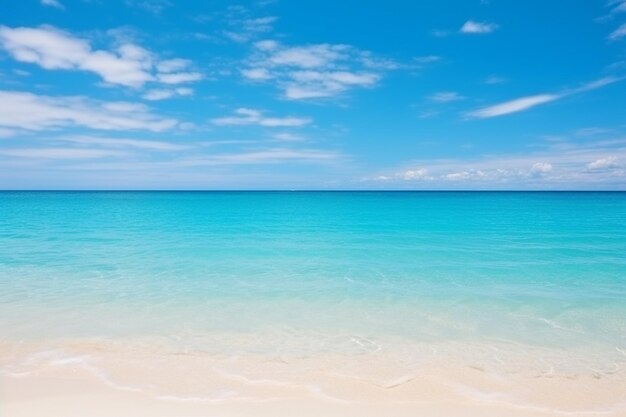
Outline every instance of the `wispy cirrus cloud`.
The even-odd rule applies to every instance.
[[[234,115],[225,117],[215,118],[211,120],[212,123],[219,126],[227,126],[256,125],[266,127],[300,127],[311,123],[313,121],[309,118],[303,117],[266,117],[260,110],[245,108],[239,108],[235,110]]]
[[[91,149],[69,148],[9,148],[7,149],[0,149],[0,155],[12,157],[32,159],[49,159],[56,160],[93,159],[109,157],[116,157],[124,155],[123,152],[108,150]]]
[[[17,61],[34,64],[48,70],[70,70],[91,72],[97,74],[105,83],[140,89],[147,83],[178,84],[196,81],[202,78],[202,74],[194,71],[189,71],[190,61],[180,59],[159,61],[155,54],[133,43],[127,41],[121,43],[111,50],[94,49],[86,39],[74,36],[69,33],[49,26],[33,27],[15,27],[0,26],[0,46],[8,52]]]
[[[608,38],[611,40],[617,40],[622,38],[626,36],[626,23],[624,23],[616,29],[610,34]]]
[[[290,132],[280,132],[273,135],[271,136],[275,139],[279,141],[289,142],[293,142],[304,141],[306,138],[298,134],[297,134]]]
[[[292,81],[285,87],[285,97],[293,100],[321,98],[334,96],[354,87],[370,87],[376,84],[381,77],[377,74],[367,72],[331,71],[327,72],[321,71],[308,71],[295,71],[290,74]]]
[[[224,35],[230,40],[234,42],[241,43],[248,42],[262,34],[271,31],[274,23],[278,18],[274,16],[264,16],[266,17],[244,18],[231,20],[230,23],[232,28],[223,32]]]
[[[13,129],[11,129],[0,127],[0,139],[5,138],[7,138],[15,136],[17,133],[17,131]]]
[[[180,123],[176,120],[152,113],[148,107],[140,103],[124,102],[108,102],[95,100],[80,96],[45,96],[26,92],[10,91],[0,91],[0,108],[4,109],[0,113],[0,127],[8,129],[23,129],[29,131],[38,131],[72,127],[81,127],[99,130],[142,130],[158,132],[174,128]]]
[[[449,91],[444,91],[442,92],[438,92],[433,94],[428,97],[429,100],[438,103],[444,103],[458,101],[465,99],[465,97],[461,95],[457,92]]]
[[[52,7],[60,9],[65,9],[65,8],[62,3],[61,3],[57,0],[41,0],[41,4],[45,6]]]
[[[498,29],[499,26],[497,24],[484,22],[479,22],[471,20],[467,20],[462,26],[459,30],[460,33],[467,34],[487,34],[493,32]]]
[[[260,16],[256,14],[262,6],[258,1],[256,6],[250,6],[254,9],[238,4],[232,4],[224,9],[206,14],[196,15],[190,18],[195,22],[202,24],[210,24],[211,34],[203,32],[198,34],[202,39],[211,40],[222,43],[226,40],[232,42],[241,44],[257,40],[261,36],[271,32],[278,17],[265,14]]]
[[[92,136],[81,135],[77,136],[61,136],[51,139],[57,142],[65,142],[83,146],[95,146],[113,149],[140,149],[158,151],[177,151],[191,148],[191,146],[182,144],[165,141],[161,141],[126,138],[113,138],[97,136]]]
[[[548,93],[540,94],[518,98],[472,111],[467,114],[470,118],[489,118],[502,116],[527,110],[543,104],[546,104],[573,95],[600,88],[622,80],[622,78],[614,77],[605,77],[600,79],[587,83],[577,88],[566,90],[559,93]]]
[[[540,94],[538,95],[523,97],[515,99],[498,104],[479,109],[469,113],[470,117],[481,118],[489,118],[501,116],[526,110],[542,104],[548,103],[562,98],[562,96],[557,94]]]
[[[502,84],[507,82],[506,78],[495,75],[492,75],[487,77],[484,81],[485,84],[491,85]]]
[[[173,3],[168,0],[126,0],[126,5],[130,7],[142,9],[151,13],[155,14],[159,14],[163,12],[167,8],[173,6]]]
[[[263,164],[272,164],[291,161],[294,162],[319,163],[329,163],[344,157],[339,152],[315,149],[298,149],[276,148],[271,148],[254,151],[231,153],[225,153],[217,154],[205,157],[198,157],[181,160],[178,164],[189,166],[210,165],[240,165]]]
[[[612,14],[626,12],[626,0],[611,0],[613,1],[609,1],[608,6],[611,7],[611,12]]]
[[[348,45],[340,44],[314,44],[299,46],[286,46],[274,40],[266,40],[255,43],[253,52],[241,74],[246,79],[252,82],[273,82],[282,90],[284,98],[291,100],[316,99],[334,97],[354,88],[367,88],[375,86],[381,79],[384,71],[398,67],[393,61],[375,58],[370,52],[362,51]]]

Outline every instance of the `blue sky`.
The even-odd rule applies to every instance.
[[[149,0],[0,0],[0,189],[626,189],[626,0],[552,1],[457,0],[317,1],[259,0],[250,2]]]

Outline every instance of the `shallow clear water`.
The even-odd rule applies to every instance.
[[[626,193],[352,192],[1,192],[0,197],[0,337],[6,341],[100,338],[123,341],[132,338],[162,338],[207,352],[235,352],[313,354],[324,352],[375,352],[382,348],[449,344],[517,345],[522,353],[534,349],[586,355],[614,364],[626,360]]]

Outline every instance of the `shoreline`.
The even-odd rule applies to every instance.
[[[626,403],[616,404],[613,408],[569,410],[531,405],[506,403],[496,396],[470,399],[437,386],[433,386],[425,381],[411,381],[394,388],[405,400],[375,401],[364,399],[347,401],[321,395],[301,395],[270,399],[233,399],[211,400],[203,398],[178,398],[153,395],[128,388],[113,387],[84,371],[75,370],[47,371],[24,377],[3,377],[0,401],[3,405],[0,410],[5,416],[36,417],[58,416],[69,417],[134,417],[144,415],[153,417],[238,416],[258,416],[263,417],[287,415],[340,417],[357,415],[366,417],[391,416],[397,417],[422,416],[497,416],[502,417],[587,416],[591,417],[608,416],[617,417],[626,416]],[[337,388],[347,389],[353,393],[359,390],[358,384],[338,384]],[[429,400],[406,400],[410,396],[416,394],[430,396]],[[590,395],[582,384],[577,395]],[[385,395],[389,389],[377,388],[378,395]],[[566,397],[572,399],[576,397],[576,393],[569,393]]]
[[[309,356],[274,357],[253,354],[232,356],[176,351],[152,344],[84,342],[60,349],[32,351],[16,345],[0,349],[4,353],[0,376],[0,413],[9,417],[41,417],[45,416],[84,417],[87,409],[90,416],[117,417],[148,415],[157,417],[232,416],[276,416],[288,409],[290,415],[309,416],[422,416],[626,416],[626,372],[619,366],[612,372],[597,374],[540,374],[523,370],[503,373],[462,362],[448,356],[411,368],[398,357],[378,354],[320,354]],[[17,349],[23,349],[22,365],[17,366],[8,351]]]

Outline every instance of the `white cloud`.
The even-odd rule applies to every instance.
[[[513,179],[518,180],[526,178],[538,177],[543,174],[534,173],[527,169],[504,169],[500,168],[494,169],[490,168],[462,167],[463,163],[441,167],[436,161],[430,169],[423,168],[403,171],[392,175],[380,175],[373,178],[376,181],[393,181],[397,182],[399,180],[416,182],[417,181],[430,184],[461,183],[492,183],[505,182]]]
[[[281,141],[290,142],[302,141],[306,139],[303,136],[289,132],[280,132],[273,135],[273,138]]]
[[[425,110],[420,112],[417,116],[420,119],[430,119],[435,117],[439,115],[440,113],[439,111],[430,109],[432,110]]]
[[[616,29],[609,35],[609,39],[612,40],[616,40],[620,39],[625,36],[626,36],[626,23],[624,23]]]
[[[579,87],[571,90],[565,91],[564,96],[572,94],[580,93],[600,88],[623,80],[623,77],[612,77],[604,77],[594,81],[586,83]]]
[[[184,59],[177,58],[175,59],[171,59],[159,62],[156,66],[158,73],[156,76],[157,81],[164,84],[173,85],[193,82],[198,81],[204,78],[203,74],[192,71],[188,71],[192,64],[191,61]],[[178,94],[181,95],[189,95],[187,94]]]
[[[454,181],[466,180],[471,178],[480,177],[484,177],[485,175],[483,171],[479,170],[470,170],[468,171],[464,171],[446,174],[443,177],[445,180]]]
[[[183,70],[187,68],[191,65],[191,61],[184,59],[176,58],[162,61],[157,64],[157,70],[162,73],[170,73]]]
[[[583,142],[578,138],[572,141],[546,142],[543,149],[538,148],[530,154],[512,154],[488,155],[474,158],[450,159],[434,159],[412,161],[407,165],[420,168],[402,168],[394,173],[383,172],[372,175],[371,180],[377,182],[384,181],[399,187],[407,186],[406,179],[414,178],[419,181],[410,182],[412,186],[424,186],[428,188],[446,188],[453,184],[452,188],[522,189],[615,188],[624,189],[626,171],[620,161],[626,160],[626,139],[621,138],[601,141],[591,138]]]
[[[578,136],[595,136],[604,134],[611,133],[613,130],[605,128],[595,127],[588,127],[586,128],[577,129],[574,133]]]
[[[65,7],[57,0],[41,0],[41,4],[45,6],[54,7],[60,9],[64,9]]]
[[[493,75],[488,77],[484,80],[485,84],[487,84],[492,85],[505,83],[508,80],[505,78]]]
[[[338,83],[348,85],[360,85],[364,86],[371,85],[377,82],[378,78],[377,74],[367,73],[353,73],[345,71],[317,72],[319,71],[296,71],[291,73],[291,76],[295,81],[307,83],[311,82]]]
[[[626,0],[614,0],[609,2],[609,6],[613,6],[611,13],[619,13],[626,12]]]
[[[566,90],[560,93],[551,93],[541,94],[519,98],[473,111],[467,114],[471,117],[478,118],[488,118],[501,116],[526,110],[544,104],[555,101],[574,94],[577,94],[603,87],[622,80],[622,78],[609,77],[605,77],[585,84],[580,87],[574,89]]]
[[[498,25],[491,23],[476,22],[476,21],[469,20],[463,24],[460,30],[461,33],[470,34],[485,34],[490,33],[494,31],[498,28]]]
[[[125,155],[121,152],[106,150],[84,149],[70,148],[14,148],[10,149],[0,149],[0,155],[14,157],[25,158],[48,159],[92,159],[119,156]]]
[[[280,46],[278,42],[273,40],[263,40],[255,43],[255,47],[260,50],[263,51],[273,51],[279,48],[279,46]]]
[[[261,111],[253,109],[244,108],[240,108],[235,111],[235,115],[221,118],[216,118],[212,120],[213,124],[222,126],[227,125],[257,125],[267,127],[300,127],[311,123],[311,118],[293,117],[285,117],[281,118],[271,117],[265,117]]]
[[[286,84],[285,91],[285,97],[291,99],[302,99],[328,97],[336,95],[351,87],[359,86],[364,87],[374,86],[379,81],[379,75],[367,72],[361,73],[352,73],[344,71],[329,71],[325,72],[315,71],[295,71],[289,74],[292,80]]]
[[[278,19],[276,16],[264,16],[266,17],[251,18],[243,21],[243,26],[246,31],[251,32],[259,33],[271,31],[273,23]]]
[[[376,181],[394,181],[400,180],[411,181],[428,180],[432,179],[427,169],[423,168],[419,168],[415,169],[410,169],[397,173],[393,175],[380,175],[373,178]]]
[[[426,178],[428,174],[428,170],[424,168],[419,168],[421,169],[410,170],[404,171],[401,175],[403,179],[407,180],[411,180],[422,179]]]
[[[239,43],[244,43],[252,40],[262,34],[271,31],[274,23],[278,18],[274,16],[267,16],[263,17],[249,18],[240,19],[242,18],[231,19],[229,22],[233,30],[227,30],[222,33],[230,40]]]
[[[604,171],[619,168],[620,166],[617,161],[617,157],[604,157],[606,158],[601,158],[587,164],[586,167],[588,171]]]
[[[337,44],[318,44],[289,47],[283,45],[273,40],[266,40],[254,43],[254,52],[248,62],[248,67],[241,71],[242,75],[250,81],[261,82],[272,80],[283,92],[285,99],[298,100],[333,97],[341,94],[351,89],[360,87],[365,88],[375,86],[382,77],[382,71],[395,69],[399,66],[390,60],[378,59],[368,52],[358,50],[347,45]]]
[[[264,81],[272,78],[271,73],[267,69],[263,68],[252,68],[248,69],[241,70],[242,75],[246,78],[250,80],[257,81]]]
[[[223,34],[230,40],[234,42],[241,43],[247,42],[250,38],[247,34],[229,31],[224,31]]]
[[[304,86],[293,83],[289,83],[285,88],[284,97],[293,100],[299,100],[321,98],[331,97],[332,96],[338,94],[344,90],[341,89],[333,88],[329,86]]]
[[[73,37],[66,33],[49,27],[33,28],[11,28],[4,26],[0,26],[0,44],[18,61],[37,64],[46,69],[70,69],[94,72],[101,76],[108,83],[134,87],[139,87],[152,79],[149,69],[151,65],[151,58],[149,53],[137,46],[129,44],[121,45],[115,53],[101,50],[92,50],[88,42],[82,39]]]
[[[432,36],[436,37],[441,38],[448,36],[451,34],[450,31],[446,30],[436,29],[430,32]]]
[[[175,90],[178,95],[185,96],[190,96],[194,94],[194,90],[192,88],[186,87],[178,87],[180,88],[176,88]]]
[[[465,97],[456,92],[438,92],[429,96],[429,100],[440,103],[443,103],[457,101],[465,99]]]
[[[531,174],[536,175],[541,175],[546,174],[552,171],[554,169],[553,168],[552,164],[543,162],[538,162],[534,164],[533,164],[530,170]]]
[[[17,133],[17,131],[10,129],[0,127],[0,138],[7,138],[15,136]]]
[[[374,54],[369,51],[360,51],[360,59],[365,67],[369,69],[382,71],[385,70],[395,70],[409,66],[402,65],[394,60],[380,57],[375,57]],[[424,62],[426,61],[419,61],[430,57],[417,57],[413,59],[414,64],[411,67],[416,68],[435,61]],[[435,62],[438,57],[436,57]]]
[[[203,165],[235,165],[258,164],[266,164],[286,162],[290,161],[316,163],[326,163],[334,161],[341,158],[341,154],[335,152],[329,151],[310,149],[298,150],[280,149],[269,149],[257,151],[214,155],[207,158],[200,158],[188,159],[182,163],[188,166]]]
[[[172,151],[188,149],[191,147],[187,145],[175,144],[171,142],[148,140],[121,138],[111,138],[95,136],[71,136],[67,137],[60,137],[54,138],[55,141],[70,142],[78,145],[95,146],[99,146],[109,148],[125,148],[142,149],[160,151]]]
[[[282,48],[276,51],[267,57],[267,63],[271,66],[285,66],[308,69],[320,68],[324,68],[333,63],[344,58],[348,49],[347,45],[316,44],[318,45],[312,45],[300,47]]]
[[[542,104],[557,100],[562,97],[560,95],[552,94],[541,94],[539,95],[531,96],[519,98],[495,105],[483,108],[469,113],[470,117],[483,118],[488,118],[500,116],[526,110],[536,106]]]
[[[9,52],[17,61],[36,64],[47,70],[80,70],[94,73],[100,76],[106,83],[134,88],[139,88],[150,82],[173,84],[196,81],[203,77],[198,72],[173,72],[178,68],[183,69],[190,65],[189,60],[175,59],[158,62],[154,54],[139,46],[127,41],[122,42],[112,51],[93,49],[87,40],[73,36],[66,32],[47,26],[35,28],[24,27],[12,28],[0,25],[0,46]]]
[[[190,96],[194,94],[194,90],[190,88],[184,87],[178,87],[180,88],[168,89],[152,89],[145,92],[142,96],[145,100],[154,101],[158,101],[180,96]]]
[[[130,7],[134,7],[142,9],[154,14],[159,14],[165,9],[174,5],[168,0],[126,0],[126,5]]]
[[[203,79],[203,74],[196,72],[181,72],[179,73],[172,73],[158,74],[158,81],[164,84],[177,84],[193,82]]]
[[[441,57],[439,56],[433,55],[430,55],[426,56],[414,57],[413,60],[416,64],[421,66],[424,65],[435,63],[441,61]]]
[[[105,102],[89,99],[85,97],[60,97],[36,95],[31,93],[10,91],[0,91],[0,106],[3,110],[0,114],[0,127],[11,129],[15,128],[36,131],[66,127],[77,126],[103,130],[135,130],[162,131],[173,128],[178,124],[178,120],[162,117],[154,114],[145,106],[139,103],[117,102]]]

